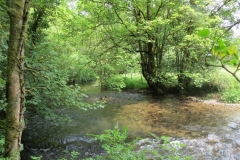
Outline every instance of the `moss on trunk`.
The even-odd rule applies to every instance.
[[[22,131],[24,127],[24,119],[23,115],[24,107],[25,87],[24,82],[24,46],[26,26],[28,18],[28,14],[30,2],[30,0],[10,0],[7,2],[8,6],[8,14],[10,18],[10,29],[8,53],[7,76],[7,100],[8,104],[6,114],[6,127],[5,146],[4,157],[7,157],[11,159],[20,159],[19,154],[18,154],[22,147],[21,143],[21,139]]]

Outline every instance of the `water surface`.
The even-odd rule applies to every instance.
[[[116,92],[101,92],[99,86],[91,84],[83,86],[89,95],[88,101],[103,100],[107,102],[105,108],[101,109],[84,111],[80,110],[76,107],[64,110],[65,113],[71,117],[72,121],[61,126],[56,126],[45,120],[40,115],[27,114],[28,123],[23,135],[23,141],[25,148],[22,154],[23,159],[29,159],[29,155],[40,155],[45,159],[56,159],[66,156],[66,150],[70,151],[73,150],[80,152],[82,159],[96,155],[103,152],[99,143],[91,140],[86,134],[88,133],[97,134],[102,133],[107,129],[112,129],[117,123],[121,126],[127,126],[129,129],[129,138],[140,137],[146,138],[151,137],[149,133],[153,133],[159,136],[166,135],[172,137],[172,140],[181,142],[188,146],[180,151],[186,155],[192,155],[197,159],[239,159],[240,155],[240,105],[229,105],[211,100],[206,101],[193,97],[186,97],[182,98],[171,95],[160,97],[156,97],[142,93]]]

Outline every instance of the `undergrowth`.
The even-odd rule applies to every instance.
[[[138,138],[134,139],[133,141],[129,142],[126,141],[128,136],[128,131],[126,127],[123,127],[121,130],[118,125],[118,124],[111,130],[106,130],[104,134],[99,135],[95,135],[89,134],[89,135],[94,137],[93,140],[97,140],[101,142],[102,146],[102,147],[106,152],[105,154],[101,156],[96,156],[97,160],[144,160],[149,159],[149,154],[151,157],[151,159],[172,160],[189,160],[193,158],[191,156],[187,156],[181,155],[179,149],[180,149],[185,146],[183,144],[175,143],[170,143],[170,139],[166,137],[161,137],[161,138],[153,134],[151,134],[156,141],[157,139],[157,147],[153,142],[149,141],[145,142],[149,144],[146,146],[153,146],[155,145],[155,147],[146,147],[145,149],[141,150],[137,150],[135,149],[137,144],[136,142],[140,139]],[[160,154],[159,150],[163,150],[167,152],[169,154]],[[93,158],[89,158],[85,160],[93,160]]]
[[[102,89],[109,90],[122,91],[122,89],[127,90],[139,90],[148,88],[148,86],[146,80],[139,74],[128,74],[126,75],[117,75],[110,77],[105,81],[101,85]]]
[[[148,88],[148,86],[146,80],[139,74],[135,74],[133,75],[125,75],[123,79],[126,86],[124,89],[136,89],[136,90],[140,89],[144,89]]]
[[[239,103],[240,101],[240,96],[239,98],[240,92],[240,83],[231,75],[224,70],[223,69],[221,70],[217,70],[211,75],[211,81],[212,85],[216,86],[218,91],[218,93],[220,96],[220,100],[222,100],[228,103]]]

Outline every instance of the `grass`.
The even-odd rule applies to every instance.
[[[141,74],[133,73],[135,74],[127,74],[119,75],[115,75],[109,78],[102,84],[102,88],[108,90],[112,90],[121,91],[122,89],[127,90],[138,90],[147,89],[148,87],[146,80],[143,78]]]
[[[207,81],[203,83],[201,87],[192,87],[189,92],[189,94],[193,94],[193,93],[197,94],[204,95],[205,98],[210,99],[216,99],[230,103],[240,103],[240,83],[230,74],[223,69],[221,68],[214,68],[211,72],[207,73],[207,77],[208,79]],[[107,89],[114,90],[122,90],[120,89],[129,90],[140,90],[147,89],[149,88],[146,81],[141,74],[137,73],[134,73],[130,74],[118,75],[114,77],[113,77],[107,81],[108,86],[111,86]],[[240,73],[238,75],[240,78]]]
[[[205,97],[210,98],[212,98],[227,102],[228,103],[240,103],[240,84],[233,76],[223,69],[221,68],[215,68],[212,72],[208,73],[209,82],[203,84],[201,88],[200,87],[200,91],[205,92]],[[148,87],[146,80],[143,78],[141,74],[125,74],[127,75],[122,75],[123,77],[123,83],[124,81],[125,85],[124,89],[134,90],[143,89],[147,89]],[[240,77],[240,71],[236,76]],[[194,92],[197,92],[195,87]]]
[[[219,95],[220,95],[222,100],[229,103],[239,103],[240,101],[240,83],[230,74],[223,69],[219,69],[211,75],[211,83],[215,86],[217,86]],[[240,77],[240,73],[238,73],[239,78]]]
[[[123,80],[126,86],[125,85],[124,89],[131,90],[131,89],[136,90],[147,89],[148,87],[146,80],[141,76],[143,75],[137,74],[125,74],[127,75],[123,75]]]

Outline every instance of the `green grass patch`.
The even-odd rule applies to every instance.
[[[126,74],[124,75],[115,75],[106,79],[101,85],[102,89],[108,90],[112,90],[121,91],[122,89],[127,90],[136,90],[147,89],[148,87],[146,80],[139,74]]]
[[[240,93],[240,89],[239,88],[237,89],[227,90],[221,93],[221,94],[226,102],[231,103],[239,103],[240,101],[240,95],[239,97]]]
[[[146,80],[141,76],[143,75],[137,74],[127,74],[129,75],[124,75],[123,78],[123,82],[124,82],[126,86],[125,85],[124,89],[147,89],[148,87]]]
[[[221,99],[225,101],[225,102],[232,103],[239,103],[240,101],[240,83],[230,74],[223,69],[217,69],[211,76],[211,83],[218,88],[218,92],[221,96]],[[240,74],[237,75],[240,77]]]

